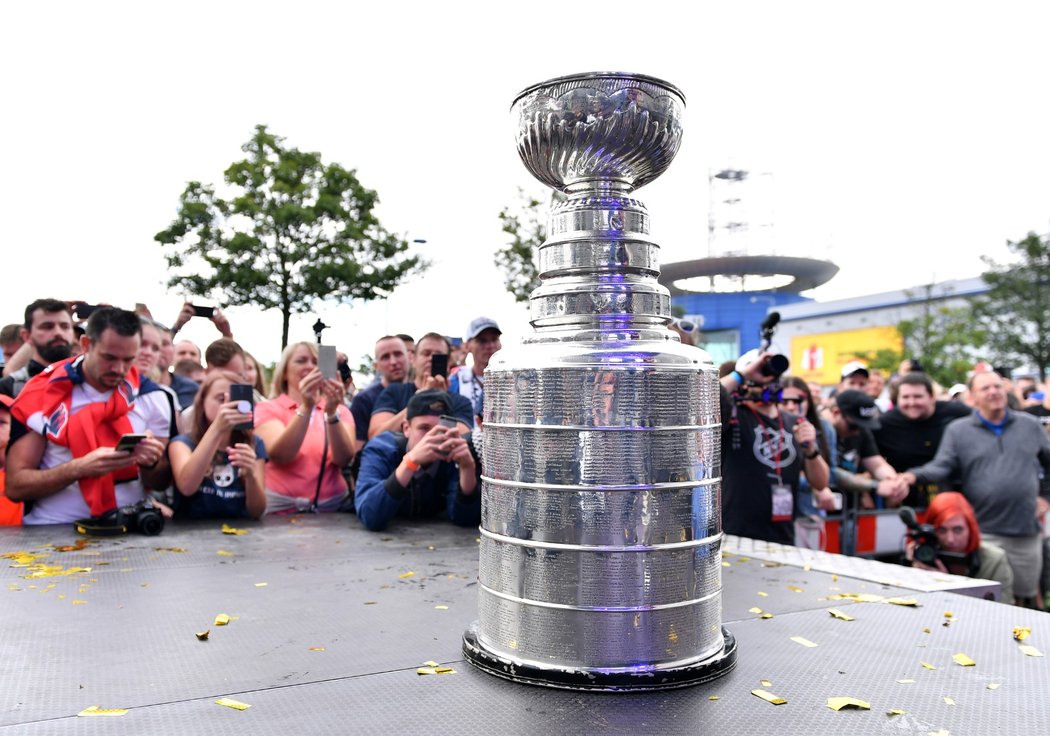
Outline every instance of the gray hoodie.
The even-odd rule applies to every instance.
[[[1050,437],[1033,416],[1007,410],[1004,429],[999,437],[977,413],[952,421],[947,427],[936,455],[932,461],[912,470],[919,482],[934,482],[948,479],[956,470],[962,481],[962,491],[974,508],[981,532],[1006,536],[1028,536],[1040,532],[1036,515],[1036,496],[1041,495],[1050,499]]]

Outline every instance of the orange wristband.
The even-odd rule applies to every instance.
[[[412,473],[418,472],[421,468],[421,466],[406,455],[402,458],[404,463]]]

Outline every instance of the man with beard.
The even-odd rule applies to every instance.
[[[24,326],[21,330],[22,339],[32,345],[32,354],[27,365],[0,379],[0,394],[16,398],[28,380],[42,372],[47,365],[70,357],[74,334],[72,318],[69,306],[64,302],[53,299],[39,299],[26,306]]]

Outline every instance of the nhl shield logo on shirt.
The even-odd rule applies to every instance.
[[[755,436],[753,450],[755,458],[764,465],[774,469],[789,466],[795,459],[796,452],[790,433],[785,429],[757,426],[755,430]]]

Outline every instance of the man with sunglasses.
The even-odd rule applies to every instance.
[[[795,516],[802,473],[814,488],[825,488],[828,483],[828,466],[817,448],[815,428],[805,419],[777,408],[780,388],[767,366],[772,354],[753,351],[739,359],[735,370],[721,378],[723,531],[730,534],[793,545],[795,540]]]

